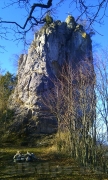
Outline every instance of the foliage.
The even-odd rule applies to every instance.
[[[13,91],[15,87],[17,80],[17,78],[12,74],[8,72],[4,75],[0,75],[0,122],[4,123],[6,125],[7,122],[9,122],[9,119],[12,118],[13,114],[13,111],[9,110],[8,105],[8,101],[9,97]]]
[[[44,20],[48,26],[50,24],[53,22],[53,19],[48,13],[44,19]]]

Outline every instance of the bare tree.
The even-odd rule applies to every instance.
[[[102,124],[106,125],[107,130],[107,118],[108,116],[106,106],[107,96],[106,92],[108,88],[106,88],[108,81],[106,81],[106,77],[102,76],[103,73],[106,73],[107,68],[101,64],[99,64],[99,57],[98,59],[98,63],[96,63],[97,67],[95,65],[95,73],[94,68],[92,64],[87,59],[82,61],[78,64],[78,68],[74,69],[71,65],[67,65],[63,67],[61,72],[59,73],[59,77],[52,80],[54,84],[54,88],[50,90],[45,92],[43,96],[43,104],[47,107],[49,112],[53,114],[57,118],[58,122],[58,133],[56,134],[56,138],[55,142],[57,143],[58,150],[65,152],[67,152],[85,166],[90,166],[95,169],[100,168],[102,171],[107,172],[107,162],[105,159],[105,155],[107,151],[104,144],[105,142],[106,132],[103,128]],[[100,79],[99,73],[103,79]]]
[[[96,87],[97,101],[97,105],[96,103],[98,117],[97,118],[101,120],[101,127],[102,127],[101,131],[106,132],[107,136],[107,142],[108,140],[108,67],[107,69],[108,65],[108,50],[103,50],[102,49],[101,54],[96,55],[95,62],[95,64],[96,78],[97,76],[96,81]]]
[[[20,9],[25,11],[25,21],[23,25],[22,25],[16,21],[8,20],[6,20],[2,17],[0,17],[0,28],[1,32],[0,35],[1,39],[8,39],[9,33],[13,33],[15,37],[15,41],[16,40],[18,41],[23,40],[25,44],[27,44],[26,37],[29,32],[29,31],[33,31],[33,29],[40,24],[46,23],[44,17],[47,13],[48,12],[50,7],[52,6],[52,1],[54,0],[47,0],[47,2],[45,3],[42,1],[37,1],[37,4],[35,1],[31,2],[30,0],[20,0],[18,1],[10,0],[7,2],[4,1],[4,7],[2,7],[2,10],[6,8],[10,8],[10,7],[14,6]],[[37,16],[35,11],[38,9],[39,11],[39,15],[38,13]],[[19,16],[17,13],[16,11],[16,15]]]
[[[72,140],[73,138],[73,133],[75,130],[75,109],[74,111],[75,105],[75,97],[73,93],[75,89],[73,84],[74,76],[74,72],[70,66],[67,65],[62,68],[62,72],[59,72],[59,79],[57,76],[54,81],[54,78],[52,81],[54,85],[54,88],[45,92],[43,95],[43,100],[42,100],[45,106],[47,107],[51,114],[53,114],[56,118],[58,122],[58,145],[59,149],[63,149],[62,148],[71,152],[72,154],[72,146],[75,146],[72,144],[74,144]],[[64,144],[63,141],[63,134],[65,134],[66,139],[64,139]],[[67,148],[68,146],[68,150]]]
[[[29,33],[32,30],[36,28],[39,24],[43,24],[45,21],[45,17],[48,12],[53,16],[55,12],[56,9],[61,6],[62,9],[62,4],[64,3],[68,4],[71,12],[69,13],[72,14],[74,17],[74,10],[77,10],[78,15],[76,21],[80,20],[81,19],[86,20],[87,23],[89,28],[91,27],[92,30],[92,27],[93,23],[98,23],[102,24],[103,22],[104,17],[108,16],[107,15],[107,10],[108,0],[103,0],[90,2],[88,1],[82,0],[76,1],[78,0],[69,0],[68,2],[65,0],[60,0],[56,2],[53,0],[47,0],[45,4],[43,0],[39,1],[41,0],[34,1],[36,0],[30,1],[32,0],[19,0],[17,1],[13,0],[4,1],[4,6],[2,1],[1,5],[2,11],[6,8],[16,7],[24,11],[25,12],[25,16],[23,24],[20,24],[19,22],[11,20],[5,19],[1,15],[0,20],[0,28],[1,32],[0,34],[0,38],[8,39],[8,36],[10,32],[14,34],[16,40],[25,40],[28,32]],[[16,11],[16,15],[19,16],[17,9]]]
[[[54,87],[51,91],[46,91],[46,92],[43,97],[43,103],[49,108],[50,112],[54,114],[58,121],[58,128],[59,138],[62,139],[62,137],[63,131],[67,138],[67,133],[68,135],[68,141],[63,144],[64,145],[68,147],[68,151],[70,152],[73,157],[77,158],[82,157],[82,160],[83,164],[87,162],[89,158],[90,154],[89,152],[88,154],[89,148],[89,146],[92,142],[92,146],[96,143],[94,140],[94,134],[96,133],[92,133],[91,139],[90,136],[90,132],[93,125],[93,123],[95,115],[95,99],[94,86],[95,78],[93,75],[93,66],[91,67],[89,62],[82,62],[82,64],[78,65],[78,69],[74,69],[71,65],[64,64],[66,65],[63,67],[59,77],[55,82],[53,79]],[[68,146],[66,145],[68,142]],[[81,151],[82,148],[82,153]],[[85,158],[86,155],[86,160]]]
[[[79,150],[82,149],[80,156],[81,156],[82,162],[85,166],[89,163],[91,162],[91,156],[94,162],[94,154],[95,148],[93,148],[96,144],[95,130],[96,130],[93,126],[95,119],[95,94],[94,89],[95,81],[95,77],[93,65],[86,59],[86,62],[84,61],[81,62],[80,66],[77,71],[78,73],[77,78],[78,76],[78,84],[79,98],[78,102],[79,106],[78,117],[79,117],[81,126],[80,131],[81,140],[80,143],[81,146]],[[91,131],[91,135],[90,133]]]

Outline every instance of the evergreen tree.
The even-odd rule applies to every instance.
[[[0,122],[6,124],[7,118],[9,121],[9,119],[12,114],[10,113],[13,113],[9,110],[8,105],[8,101],[9,97],[13,91],[15,87],[17,79],[14,75],[8,72],[4,75],[0,75]]]

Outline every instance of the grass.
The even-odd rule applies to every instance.
[[[62,154],[58,154],[55,146],[50,146],[52,147],[47,146],[49,147],[32,147],[34,148],[26,147],[8,147],[0,148],[0,180],[49,180],[54,180],[52,179],[61,180],[108,180],[108,175],[106,174],[101,173],[97,172],[93,172],[80,167],[77,162],[76,162],[71,158],[66,155]],[[27,151],[32,152],[40,159],[38,161],[31,163],[13,163],[13,156],[19,149],[22,153],[26,153]]]

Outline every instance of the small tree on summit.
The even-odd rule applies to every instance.
[[[44,20],[48,26],[50,24],[53,22],[53,19],[48,13],[44,19]]]
[[[8,34],[11,33],[17,41],[23,40],[26,44],[27,43],[26,38],[27,34],[31,31],[33,31],[35,27],[41,24],[44,24],[46,18],[46,23],[49,24],[53,21],[52,17],[48,15],[46,15],[50,12],[54,15],[57,8],[61,7],[61,9],[64,2],[67,6],[68,3],[69,9],[71,6],[71,10],[74,17],[74,10],[77,10],[78,18],[76,19],[77,23],[79,19],[86,19],[88,28],[93,30],[93,24],[96,23],[103,24],[104,17],[107,17],[108,0],[104,0],[96,1],[91,2],[83,0],[84,1],[70,0],[66,1],[64,0],[60,0],[56,2],[53,0],[47,0],[45,4],[43,0],[39,1],[40,0],[31,0],[33,1],[27,0],[17,0],[19,1],[11,0],[3,0],[0,4],[1,8],[0,25],[0,38],[5,40],[8,39]],[[8,15],[6,20],[4,17],[6,17],[6,13],[4,16],[3,13],[5,13],[5,9],[8,8],[8,12],[10,9],[10,13],[13,6],[15,10],[16,8],[16,13],[15,18],[17,15],[20,16],[20,19],[23,19],[23,22],[12,19],[7,20],[9,19]],[[20,10],[23,10],[23,16],[21,17],[22,13],[18,14]],[[91,35],[95,34],[92,30]],[[3,47],[1,46],[0,46],[1,49]]]

